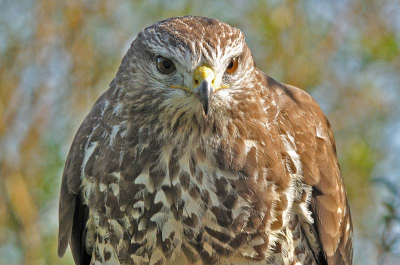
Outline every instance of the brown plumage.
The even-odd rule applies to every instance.
[[[69,243],[76,264],[233,264],[352,264],[352,224],[344,186],[337,159],[333,133],[328,121],[315,101],[305,92],[297,88],[279,83],[256,68],[241,31],[216,20],[190,16],[174,18],[159,22],[141,32],[128,51],[110,88],[100,97],[79,129],[71,147],[64,170],[60,198],[59,256],[63,255]]]

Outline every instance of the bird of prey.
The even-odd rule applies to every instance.
[[[352,223],[345,189],[337,158],[334,138],[330,124],[318,105],[308,94],[299,88],[279,83],[259,70],[240,30],[217,20],[201,17],[187,16],[167,19],[144,29],[133,42],[123,59],[120,67],[108,90],[99,98],[78,130],[69,152],[62,179],[59,209],[59,237],[58,254],[62,257],[69,244],[77,265],[96,264],[143,265],[274,264],[352,264]]]

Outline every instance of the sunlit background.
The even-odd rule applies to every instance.
[[[355,228],[355,245],[354,264],[400,264],[400,0],[315,0],[297,1],[293,0],[239,1],[102,1],[0,0],[0,265],[74,264],[69,251],[63,259],[57,258],[58,196],[63,166],[70,145],[78,127],[99,95],[106,90],[116,72],[123,55],[138,32],[145,27],[167,17],[191,14],[216,18],[242,29],[259,68],[279,81],[297,86],[306,90],[316,99],[332,123],[337,141],[339,158],[348,192]]]

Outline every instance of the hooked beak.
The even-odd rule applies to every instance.
[[[213,92],[213,89],[210,83],[206,80],[203,80],[200,85],[195,89],[195,93],[199,99],[201,104],[202,104],[204,112],[206,116],[208,115],[209,107],[209,106]]]
[[[214,83],[215,79],[215,74],[214,72],[210,67],[206,66],[200,66],[194,71],[193,78],[193,87],[197,87],[194,90],[194,91],[203,107],[204,112],[207,117],[209,110],[209,108],[214,89],[213,88]]]

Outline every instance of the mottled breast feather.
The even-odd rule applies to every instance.
[[[60,194],[58,255],[62,257],[69,243],[76,264],[165,265],[178,264],[223,264],[227,265],[296,264],[352,264],[352,225],[346,193],[337,160],[333,133],[328,121],[315,101],[305,92],[297,88],[279,83],[256,68],[251,54],[240,31],[216,20],[189,16],[162,21],[142,31],[129,49],[110,88],[99,98],[79,129],[72,144],[64,169]],[[192,81],[191,73],[196,66],[203,64],[224,72],[230,59],[227,55],[236,57],[241,62],[236,75],[218,77],[220,82],[229,82],[229,86],[214,93],[208,116],[204,114],[202,106],[193,94],[161,83],[160,79],[170,83]],[[183,76],[161,76],[154,65],[155,53],[172,57]]]

